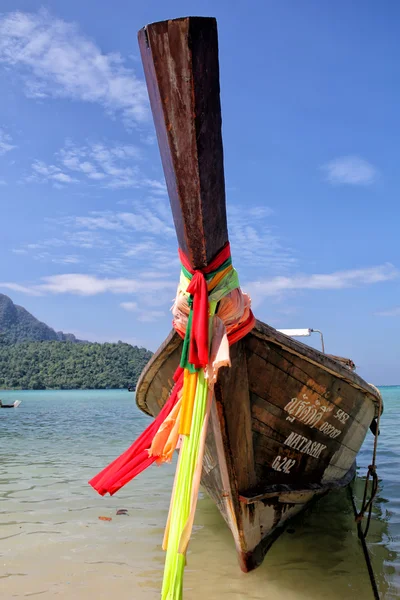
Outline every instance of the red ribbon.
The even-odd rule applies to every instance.
[[[228,342],[230,346],[232,345],[247,335],[255,327],[256,320],[251,310],[249,316],[243,323],[242,323],[229,332],[227,332]],[[184,340],[185,334],[181,331],[176,329],[176,333]]]
[[[150,425],[146,428],[135,442],[120,456],[88,482],[99,494],[103,496],[108,492],[111,496],[159,458],[156,456],[149,456],[148,449],[150,448],[152,441],[160,426],[172,410],[178,400],[178,393],[183,384],[183,370],[179,367],[174,375],[174,380],[176,383],[170,396],[159,414]]]
[[[178,401],[178,393],[183,384],[183,370],[179,367],[174,375],[175,385],[165,405],[157,417],[127,450],[93,478],[89,483],[99,494],[104,495],[108,492],[112,495],[155,461],[158,457],[154,456],[149,457],[148,450],[157,431]],[[193,276],[187,291],[193,296],[193,310],[192,333],[189,351],[189,361],[197,367],[205,367],[208,362],[208,293],[207,284],[204,274],[209,274],[223,264],[230,257],[230,247],[228,242],[209,265],[203,269],[194,270],[183,252],[179,250],[180,258],[183,265]],[[254,326],[255,320],[251,310],[248,319],[232,331],[228,336],[229,344],[234,343],[246,335]]]
[[[205,367],[208,363],[208,314],[209,310],[208,303],[208,293],[207,284],[204,275],[201,271],[197,270],[193,276],[187,290],[193,297],[193,316],[189,350],[189,362],[197,368]]]
[[[202,269],[193,269],[186,255],[179,248],[179,255],[182,264],[193,276],[189,285],[186,291],[193,296],[193,313],[192,326],[189,349],[189,362],[197,368],[203,368],[207,366],[209,349],[208,340],[208,329],[209,325],[208,320],[209,314],[207,282],[204,275],[211,273],[223,264],[230,256],[230,244],[228,242],[214,259],[207,266]]]

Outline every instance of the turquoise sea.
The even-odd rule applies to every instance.
[[[57,596],[70,600],[96,599],[141,600],[158,599],[162,576],[164,555],[161,544],[171,490],[174,466],[153,467],[112,498],[100,498],[85,482],[129,445],[149,421],[135,406],[133,393],[112,391],[54,391],[0,392],[2,401],[23,400],[19,409],[0,410],[0,600],[36,596],[44,600]],[[342,491],[324,497],[296,520],[274,545],[260,568],[246,576],[239,570],[231,535],[215,507],[204,494],[200,498],[185,576],[185,599],[272,599],[276,600],[367,599],[373,598],[348,496]],[[381,597],[387,599],[400,598],[400,387],[381,388],[385,403],[378,449],[379,490],[368,540]],[[359,497],[362,492],[364,475],[371,456],[373,436],[369,433],[359,456],[359,477],[355,488]],[[117,509],[127,509],[128,514],[116,515]],[[99,520],[99,516],[111,517],[110,521]]]

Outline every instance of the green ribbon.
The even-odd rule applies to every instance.
[[[205,276],[206,281],[210,281],[216,274],[222,271],[232,264],[232,260],[230,256],[229,258],[221,264],[218,268],[213,271],[209,273],[204,273],[204,278]],[[193,275],[190,271],[188,271],[181,263],[181,269],[186,278],[190,280],[192,279]]]
[[[204,375],[204,370],[200,368],[198,376],[190,436],[183,436],[177,468],[175,491],[172,499],[170,529],[169,531],[162,592],[161,596],[162,600],[181,600],[183,591],[183,573],[186,561],[185,555],[179,553],[179,546],[182,534],[190,514],[193,477],[198,457],[200,438],[207,406],[208,385]],[[210,303],[209,325],[212,330],[212,322],[216,307],[216,303]]]
[[[194,373],[198,370],[188,359],[192,326],[193,314],[193,296],[189,294],[188,303],[190,308],[189,313],[187,325],[183,345],[180,362],[180,366],[185,369],[187,369],[190,373]]]

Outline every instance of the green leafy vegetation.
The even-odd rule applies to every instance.
[[[58,332],[37,319],[24,308],[15,304],[8,296],[0,293],[0,389],[90,389],[123,388],[135,386],[141,371],[152,355],[148,350],[120,342],[103,344],[86,342],[76,339],[73,334]]]
[[[116,343],[80,343],[53,341],[43,341],[41,342],[23,342],[18,344],[0,343],[0,388],[13,389],[90,389],[125,388],[136,383],[141,371],[152,355],[148,350],[120,342]]]

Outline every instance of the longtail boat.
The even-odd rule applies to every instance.
[[[231,367],[221,369],[214,391],[201,483],[217,506],[232,532],[242,570],[249,571],[260,564],[267,550],[288,520],[304,508],[314,497],[348,484],[354,478],[356,457],[372,421],[377,417],[381,400],[378,391],[340,362],[277,331],[258,320],[253,330],[231,347]],[[226,213],[222,142],[217,30],[216,20],[211,18],[183,18],[149,25],[139,32],[139,42],[165,176],[179,244],[190,260],[194,269],[204,268],[218,253],[228,240]],[[136,398],[138,407],[149,415],[156,416],[169,395],[182,350],[182,340],[174,330],[154,355],[137,383]]]
[[[176,477],[164,544],[167,549],[173,531],[177,540],[167,559],[162,598],[180,598],[182,591],[181,576],[171,576],[171,570],[183,571],[182,563],[172,563],[177,557],[185,554],[201,475],[201,483],[217,506],[232,533],[241,568],[247,572],[257,567],[288,521],[302,510],[316,497],[349,484],[354,477],[356,457],[369,427],[381,412],[381,398],[378,390],[354,373],[352,361],[330,356],[301,343],[254,318],[249,307],[249,299],[240,291],[230,259],[226,213],[221,120],[217,30],[216,20],[212,18],[190,17],[150,24],[139,32],[139,43],[164,172],[179,245],[182,267],[181,280],[174,309],[174,329],[145,367],[136,386],[136,403],[141,410],[157,419],[127,452],[90,482],[101,493],[113,493],[155,459],[161,459],[164,451],[154,449],[154,433],[173,442],[170,449],[175,450],[178,382],[184,380],[179,430],[181,442]],[[213,348],[218,324],[230,346],[228,356],[217,365]],[[183,473],[189,441],[196,433],[198,439],[190,469]],[[235,320],[224,302],[234,294],[241,307]],[[206,361],[200,359],[201,331],[207,336],[207,322],[209,335]],[[194,408],[186,406],[193,380],[196,391]],[[207,389],[209,401],[204,401],[198,417],[197,406]],[[206,308],[201,309],[201,285],[206,291]],[[184,511],[184,517],[175,518],[174,512]],[[221,277],[226,289],[215,293],[221,286]],[[176,375],[180,365],[185,373]],[[175,415],[170,424],[168,414]]]

